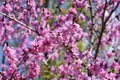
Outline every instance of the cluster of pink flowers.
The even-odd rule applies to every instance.
[[[119,60],[120,54],[120,23],[116,16],[115,12],[120,6],[120,0],[70,0],[69,4],[71,4],[66,10],[62,9],[60,5],[66,4],[64,0],[57,0],[58,7],[52,10],[48,8],[44,7],[44,0],[6,0],[0,8],[0,41],[1,53],[0,53],[3,57],[1,61],[2,62],[0,68],[1,69],[0,74],[0,80],[29,80],[33,79],[37,80],[41,79],[48,74],[44,74],[45,69],[43,68],[45,64],[46,65],[51,76],[48,80],[94,80],[98,79],[103,80],[120,80],[120,58]]]

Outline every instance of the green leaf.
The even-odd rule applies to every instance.
[[[77,42],[77,47],[79,51],[84,51],[84,46],[82,41],[78,41],[80,42]]]

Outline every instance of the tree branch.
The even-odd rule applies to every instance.
[[[105,0],[105,5],[104,10],[102,16],[102,27],[99,38],[97,46],[94,57],[94,61],[96,59],[99,51],[99,46],[100,48],[101,41],[105,27],[104,21],[105,13],[107,6],[107,0]]]
[[[14,17],[14,18],[10,16],[9,16],[6,14],[2,12],[0,12],[0,14],[14,21],[28,29],[34,32],[36,32],[36,31],[26,24],[25,23],[21,22]]]
[[[94,17],[93,14],[92,4],[90,0],[88,0],[89,4],[89,7],[91,19],[92,25],[90,27],[90,42],[89,40],[90,43],[89,45],[91,48],[90,44],[92,44],[92,37],[94,28],[93,30],[94,23],[93,20]]]
[[[94,60],[97,58],[99,52],[99,48],[101,43],[101,41],[103,34],[106,24],[109,20],[114,11],[116,10],[119,5],[119,3],[117,3],[117,4],[114,8],[114,10],[113,8],[109,15],[107,19],[104,21],[105,13],[105,11],[107,7],[107,0],[104,1],[106,1],[105,6],[103,13],[102,20],[102,28],[100,34],[100,35],[97,46],[95,53]]]
[[[24,51],[24,56],[20,62],[15,66],[18,67],[19,67],[25,59],[26,58],[28,54],[25,52]],[[16,71],[15,69],[11,75],[11,77],[7,80],[12,80],[13,77],[14,79],[14,75]]]
[[[90,8],[89,6],[91,18],[92,25],[91,29],[92,28],[94,24],[93,21],[93,16],[94,18],[93,14],[92,5],[90,0],[89,0],[89,4]]]
[[[113,8],[111,12],[105,21],[105,24],[108,22],[113,13],[118,7],[120,3],[117,3],[117,4],[114,9]]]

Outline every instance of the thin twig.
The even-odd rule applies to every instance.
[[[92,35],[95,34],[93,32],[94,31],[93,27],[94,27],[94,21],[93,21],[94,16],[93,16],[93,9],[92,9],[92,4],[90,0],[87,1],[89,2],[89,10],[90,10],[91,22],[92,23],[90,28],[90,43],[92,44],[92,38],[94,37]],[[90,44],[89,44],[90,45]],[[91,47],[91,46],[90,47]]]
[[[109,20],[110,18],[113,13],[118,7],[120,3],[117,3],[117,4],[114,9],[113,8],[110,14],[105,21],[105,25]]]
[[[94,24],[93,21],[94,16],[93,15],[92,4],[90,0],[89,1],[89,6],[91,18],[92,25],[91,29],[92,28]]]
[[[0,14],[16,22],[21,25],[34,32],[36,32],[36,31],[26,24],[22,22],[21,22],[14,17],[9,16],[6,14],[2,12],[0,12]]]
[[[25,52],[23,59],[15,66],[18,67],[19,67],[25,59],[26,58],[28,54],[26,53]],[[13,72],[14,73],[12,73],[10,78],[9,79],[9,80],[13,80],[11,79],[13,78],[16,71],[15,69]]]
[[[114,10],[113,8],[109,15],[107,19],[104,21],[105,13],[105,11],[107,7],[107,0],[104,1],[106,1],[105,6],[103,13],[102,20],[102,28],[100,34],[100,35],[97,46],[95,53],[94,60],[97,58],[99,52],[99,48],[101,43],[101,41],[103,34],[106,24],[109,20],[114,11],[116,10],[119,5],[119,3],[117,3],[117,4],[114,8]]]
[[[94,57],[94,61],[96,59],[99,51],[99,46],[100,48],[101,41],[105,27],[104,21],[105,13],[107,6],[107,0],[105,0],[105,5],[104,10],[102,16],[102,27],[99,38],[97,46]]]

